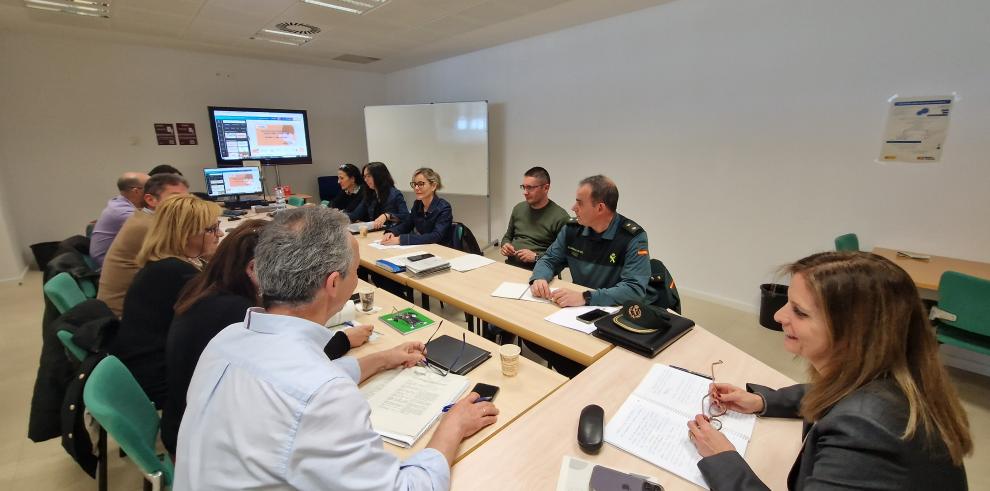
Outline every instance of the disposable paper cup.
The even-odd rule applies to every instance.
[[[360,225],[362,226],[359,226],[359,233],[361,237],[367,237],[368,233],[368,227],[364,225]]]
[[[516,375],[518,372],[521,352],[521,348],[514,344],[501,345],[499,352],[502,371],[503,375],[511,377]]]
[[[366,292],[360,292],[359,297],[361,305],[361,310],[364,312],[369,312],[373,309],[374,303],[374,292],[375,291],[371,290]]]

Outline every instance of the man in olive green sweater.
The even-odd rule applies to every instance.
[[[533,167],[524,174],[523,184],[519,186],[523,191],[525,201],[519,203],[513,208],[508,224],[508,228],[501,241],[501,253],[507,257],[506,263],[532,270],[539,258],[556,238],[560,231],[570,218],[567,212],[548,197],[550,186],[550,177],[548,171],[541,167]]]

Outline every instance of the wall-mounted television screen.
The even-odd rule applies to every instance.
[[[241,166],[243,160],[254,160],[261,161],[262,165],[301,164],[311,164],[312,160],[309,138],[307,112],[302,110],[222,107],[208,106],[211,129],[218,165],[226,167],[233,166]]]

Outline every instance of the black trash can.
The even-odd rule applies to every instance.
[[[40,271],[44,272],[48,263],[53,259],[59,247],[60,242],[43,242],[30,245],[34,258],[39,267]]]
[[[787,303],[787,298],[788,286],[779,284],[760,284],[761,294],[761,304],[759,320],[761,326],[773,330],[782,331],[782,325],[773,319],[774,314]]]

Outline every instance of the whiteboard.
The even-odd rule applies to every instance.
[[[475,102],[440,103],[412,105],[365,106],[365,119],[369,162],[379,161],[386,164],[400,190],[408,191],[413,172],[420,167],[430,167],[440,174],[444,188],[441,193],[488,196],[489,163],[488,154],[488,105],[486,101]]]

